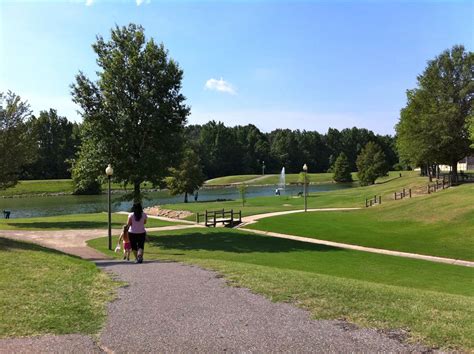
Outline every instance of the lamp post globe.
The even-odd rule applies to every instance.
[[[105,170],[105,172],[108,178],[108,246],[109,250],[112,250],[112,243],[111,222],[111,178],[113,174],[113,169],[110,163],[108,166]]]
[[[111,165],[112,164],[108,164],[108,166],[105,170],[107,176],[110,177],[113,175],[113,169]]]

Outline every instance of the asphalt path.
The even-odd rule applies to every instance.
[[[286,303],[274,303],[262,296],[254,294],[247,289],[228,286],[224,280],[215,273],[200,268],[177,263],[152,261],[137,265],[132,263],[99,261],[98,266],[127,282],[128,286],[119,289],[117,300],[108,305],[108,320],[100,338],[101,349],[118,353],[135,352],[297,352],[329,351],[334,352],[361,351],[365,352],[386,351],[423,351],[422,347],[404,344],[386,334],[370,329],[360,329],[350,324],[338,321],[312,320],[309,312]]]

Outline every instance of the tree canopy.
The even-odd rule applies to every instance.
[[[143,27],[130,23],[127,27],[116,27],[111,30],[111,38],[107,41],[100,35],[92,47],[97,56],[98,69],[96,82],[91,81],[82,71],[76,77],[76,81],[72,86],[73,101],[81,107],[84,123],[82,139],[87,148],[82,148],[77,164],[88,165],[89,153],[93,154],[93,163],[88,169],[91,176],[96,177],[104,174],[103,170],[109,162],[114,168],[114,180],[126,185],[133,185],[133,200],[138,201],[142,200],[140,185],[144,180],[156,185],[161,183],[169,168],[175,164],[182,149],[182,133],[189,109],[185,104],[185,98],[181,92],[183,72],[175,61],[170,58],[163,44],[156,44],[153,39],[146,40]]]
[[[428,62],[426,69],[417,79],[417,88],[407,91],[407,104],[401,111],[400,120],[396,127],[398,137],[397,144],[401,157],[415,166],[437,164],[447,164],[452,166],[453,172],[456,176],[457,162],[471,152],[468,128],[468,121],[473,116],[474,80],[474,53],[466,51],[463,46],[455,46],[450,50],[446,50],[434,59]]]
[[[21,172],[22,166],[32,161],[34,157],[34,144],[27,123],[31,116],[30,108],[27,102],[21,100],[21,97],[10,91],[6,93],[0,92],[0,183],[0,189],[5,189],[14,186],[18,181]]]
[[[33,116],[28,124],[32,137],[36,145],[36,158],[34,162],[25,166],[22,175],[23,178],[32,179],[53,179],[70,178],[70,162],[74,157],[80,142],[78,125],[69,121],[64,117],[58,116],[56,109],[51,109],[48,111],[41,111],[38,117]]]
[[[201,187],[205,180],[200,162],[199,156],[193,151],[188,148],[185,152],[180,164],[177,168],[170,168],[170,176],[166,178],[167,185],[172,195],[184,194],[184,202],[188,203],[188,194],[192,194]]]

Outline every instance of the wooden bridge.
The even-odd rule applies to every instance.
[[[210,211],[206,210],[205,213],[196,213],[196,222],[199,223],[203,221],[207,227],[211,226],[216,227],[216,223],[221,223],[227,226],[233,227],[233,226],[242,223],[242,215],[240,210],[237,212],[232,209],[227,211],[223,209],[222,210]]]

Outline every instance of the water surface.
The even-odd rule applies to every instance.
[[[102,212],[107,211],[107,194],[92,196],[72,196],[74,195],[13,198],[0,198],[0,210],[11,210],[11,218],[34,217],[87,213]],[[198,201],[235,200],[240,198],[239,190],[235,187],[201,189],[198,194]],[[147,194],[148,199],[143,202],[145,207],[156,205],[182,203],[184,199],[184,195],[174,196],[170,196],[167,190]],[[276,186],[255,186],[247,188],[247,198],[275,195]],[[351,185],[339,184],[332,183],[330,184],[322,184],[309,186],[310,193],[331,191],[341,189],[351,188]],[[112,206],[112,211],[118,211],[129,210],[131,206],[131,202],[117,201],[121,198],[119,193],[112,196],[113,203]],[[302,191],[302,186],[288,186],[281,191],[281,195],[296,195]],[[194,203],[194,197],[189,195],[189,202]]]

